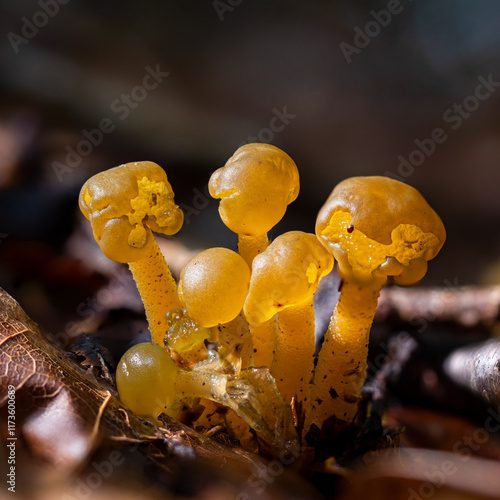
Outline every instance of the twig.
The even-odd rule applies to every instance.
[[[500,340],[494,339],[482,343],[470,345],[456,350],[447,357],[444,363],[444,368],[447,375],[454,381],[479,395],[491,404],[500,404]]]
[[[401,321],[408,322],[423,320],[430,322],[452,322],[464,327],[474,327],[479,326],[490,328],[500,319],[500,286],[481,287],[471,286],[466,287],[428,288],[405,289],[396,287],[383,289],[379,301],[376,317],[376,321],[382,321],[392,314],[397,316]]]
[[[95,442],[98,434],[102,417],[108,403],[112,397],[112,394],[108,391],[106,391],[106,395],[99,408],[98,412],[90,437],[91,442]]]

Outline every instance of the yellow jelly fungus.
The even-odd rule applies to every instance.
[[[190,260],[182,270],[179,285],[179,295],[187,316],[196,322],[199,327],[211,330],[211,339],[219,341],[218,350],[223,362],[229,364],[233,372],[237,373],[241,369],[253,365],[252,342],[247,324],[239,316],[248,292],[250,277],[250,270],[244,259],[237,253],[225,248],[211,248],[200,253]]]
[[[186,314],[198,323],[200,327],[208,328],[227,323],[236,318],[242,309],[248,290],[250,279],[250,269],[241,256],[227,248],[211,248],[200,253],[191,259],[182,270],[179,282],[179,296],[186,310]]]
[[[356,414],[363,384],[365,380],[369,333],[375,312],[380,291],[389,276],[394,276],[399,284],[410,285],[422,278],[427,268],[427,261],[435,257],[444,243],[446,235],[442,221],[417,190],[401,182],[388,177],[356,177],[345,180],[336,187],[319,213],[316,226],[316,234],[325,247],[331,251],[338,263],[338,271],[342,281],[341,293],[322,346],[315,371],[310,403],[306,416],[306,429],[312,424],[321,426],[330,415],[349,424]]]
[[[96,175],[87,181],[80,192],[80,209],[91,223],[93,234],[105,255],[118,262],[128,263],[144,303],[154,343],[137,344],[124,354],[117,367],[116,380],[120,399],[135,412],[156,418],[161,411],[177,419],[184,408],[197,405],[201,398],[208,408],[198,424],[207,425],[216,422],[211,416],[222,405],[231,411],[227,426],[250,447],[256,444],[252,436],[257,436],[259,448],[281,452],[287,439],[296,444],[290,402],[295,395],[305,416],[305,432],[313,425],[321,427],[330,416],[349,425],[355,417],[365,377],[369,333],[381,288],[391,275],[400,285],[411,285],[424,276],[428,261],[436,256],[447,237],[441,220],[415,188],[385,177],[356,177],[343,181],[333,191],[318,215],[315,235],[294,230],[269,243],[266,233],[282,218],[288,206],[299,194],[299,178],[296,164],[282,151],[268,144],[248,144],[239,148],[223,167],[213,173],[208,187],[212,196],[220,199],[219,212],[224,223],[239,236],[239,254],[224,248],[212,248],[195,256],[183,269],[178,289],[152,233],[175,234],[183,224],[183,214],[174,201],[174,194],[163,169],[151,162],[128,163]],[[314,370],[313,364],[315,346],[313,297],[320,280],[332,269],[335,256],[343,287]],[[205,348],[206,341],[217,342],[217,347]],[[296,415],[302,423],[303,413]]]
[[[121,401],[136,414],[157,417],[159,413],[170,410],[169,414],[175,416],[171,409],[176,397],[172,392],[170,384],[165,382],[175,379],[178,368],[172,360],[167,350],[155,344],[149,343],[141,343],[131,348],[121,357],[116,370],[116,384]]]
[[[276,442],[277,437],[275,432],[276,422],[282,422],[290,438],[294,432],[291,420],[286,420],[287,408],[267,372],[256,369],[249,369],[237,377],[211,371],[185,369],[178,367],[169,355],[167,350],[156,344],[142,343],[131,347],[122,357],[117,366],[116,375],[117,388],[121,401],[135,413],[156,418],[161,411],[176,419],[185,405],[192,406],[199,397],[216,402],[232,409],[260,435],[267,442],[277,446],[283,444]]]
[[[225,165],[214,172],[209,180],[209,190],[212,197],[220,199],[219,210],[220,216],[227,227],[239,235],[239,251],[250,267],[254,257],[268,246],[267,232],[281,220],[285,213],[288,205],[297,198],[299,190],[299,177],[297,167],[291,158],[281,150],[269,144],[246,144],[238,149]]]
[[[306,399],[312,374],[315,348],[315,328],[313,302],[313,297],[320,280],[333,269],[333,258],[321,244],[315,235],[297,231],[291,231],[276,238],[265,251],[255,258],[253,266],[249,293],[244,306],[245,315],[251,323],[268,323],[277,312],[278,325],[274,356],[270,368],[281,394],[289,404],[294,395],[300,400]],[[264,338],[262,343],[254,337],[254,358],[258,361],[269,356],[268,350],[274,343]],[[275,331],[269,330],[269,336],[273,335]]]
[[[201,399],[199,404],[204,408],[201,414],[192,424],[195,429],[206,430],[220,429],[222,426],[226,428],[229,436],[232,441],[238,441],[241,448],[252,453],[259,454],[259,448],[256,436],[252,433],[248,424],[231,409],[226,409],[222,411],[220,405],[209,400]]]
[[[428,251],[432,251],[440,245],[438,237],[432,233],[424,233],[420,227],[409,224],[401,224],[391,231],[391,242],[388,246],[369,238],[359,230],[347,231],[348,227],[353,226],[351,216],[348,212],[338,211],[333,214],[328,226],[322,231],[322,240],[327,242],[327,246],[333,250],[338,257],[339,270],[344,274],[352,274],[353,278],[362,281],[371,280],[374,272],[383,275],[397,276],[405,271],[412,262],[419,261],[426,263],[425,255]]]
[[[211,342],[217,340],[214,336],[210,329],[202,327],[191,318],[186,315],[179,309],[173,309],[168,312],[166,317],[169,327],[165,339],[165,346],[174,350],[178,353],[183,354],[191,351],[194,347],[207,340]]]
[[[217,349],[226,368],[224,369],[229,370],[233,373],[238,373],[243,369],[255,366],[261,366],[254,363],[253,341],[253,337],[247,321],[241,312],[236,318],[229,322],[210,329],[216,332],[213,336],[217,338],[218,344]]]
[[[166,235],[175,234],[181,228],[183,221],[183,214],[174,201],[174,194],[165,172],[161,167],[152,162],[143,161],[125,164],[97,174],[88,180],[81,189],[79,200],[81,210],[91,224],[94,237],[104,254],[112,260],[123,263],[128,263],[141,296],[145,309],[153,341],[162,344],[167,328],[165,315],[168,310],[180,307],[176,284],[154,238],[153,231]]]

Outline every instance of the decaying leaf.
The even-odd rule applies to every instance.
[[[112,372],[114,371],[114,366],[111,354],[110,354],[108,349],[98,343],[96,338],[92,335],[83,333],[73,343],[70,349],[77,357],[82,358],[81,365],[88,368],[95,376],[100,377],[113,384]]]
[[[1,372],[0,405],[5,405],[9,386],[14,386],[16,393],[16,418],[22,421],[22,432],[34,453],[62,466],[72,468],[82,463],[99,441],[102,425],[110,436],[127,436],[137,438],[145,432],[142,428],[134,436],[134,426],[124,416],[117,418],[124,411],[111,393],[103,388],[89,375],[68,359],[63,351],[46,340],[41,334],[37,326],[24,312],[13,298],[1,290],[0,295],[0,368]]]

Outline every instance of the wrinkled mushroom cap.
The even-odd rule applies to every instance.
[[[395,276],[397,284],[406,285],[413,284],[423,277],[427,268],[427,262],[437,255],[445,241],[446,234],[442,221],[417,190],[406,184],[387,177],[374,176],[348,178],[337,185],[318,214],[316,226],[316,234],[325,247],[330,250],[338,262],[339,273],[344,277],[352,277],[363,281],[390,276]]]
[[[198,323],[201,327],[208,328],[231,321],[241,312],[248,291],[250,278],[250,269],[242,257],[229,249],[216,247],[208,249],[198,254],[189,261],[182,270],[179,282],[179,296],[186,309],[187,315]]]
[[[299,176],[297,168],[292,159],[280,149],[268,144],[253,143],[240,147],[228,161],[225,166],[220,168],[213,173],[209,182],[209,190],[212,197],[221,199],[219,206],[219,213],[224,223],[235,233],[248,236],[259,236],[265,234],[281,220],[285,213],[288,205],[297,198],[299,190]]]
[[[183,221],[183,214],[174,201],[174,194],[164,169],[152,162],[144,161],[125,164],[96,174],[83,185],[79,198],[80,209],[91,224],[95,239],[107,257],[118,262],[134,262],[146,256],[152,247],[154,239],[152,231],[166,235],[174,234],[181,228]]]
[[[291,231],[277,237],[267,248],[264,252],[256,256],[253,262],[249,293],[244,306],[244,312],[249,322],[255,324],[262,323],[270,319],[281,309],[300,303],[314,294],[321,278],[332,270],[334,261],[331,255],[321,244],[315,235],[298,231]]]

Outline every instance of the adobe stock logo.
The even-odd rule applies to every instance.
[[[220,21],[223,22],[225,19],[225,12],[233,12],[237,6],[241,4],[243,0],[214,0],[212,4],[217,15]]]
[[[500,81],[494,79],[493,74],[490,73],[487,77],[481,76],[476,77],[478,83],[472,93],[464,98],[461,102],[456,102],[442,113],[442,121],[445,125],[433,129],[428,136],[421,139],[416,138],[413,142],[416,147],[405,156],[401,155],[397,156],[398,164],[395,172],[386,171],[384,175],[403,181],[414,173],[416,167],[421,166],[428,158],[434,154],[440,144],[443,144],[450,136],[452,132],[460,128],[466,120],[470,118],[474,112],[480,108],[482,102],[488,100],[491,96],[500,86]]]
[[[275,107],[272,110],[273,115],[269,121],[268,126],[262,128],[254,135],[250,135],[237,147],[240,147],[246,144],[258,142],[270,144],[273,142],[276,133],[280,133],[290,124],[291,120],[295,119],[297,115],[288,112],[286,104],[281,111]]]
[[[73,172],[81,163],[84,158],[89,156],[104,141],[105,135],[112,133],[116,128],[116,120],[109,117],[104,117],[98,122],[97,127],[89,130],[83,129],[81,133],[83,137],[75,146],[67,145],[65,149],[66,151],[64,162],[54,161],[52,167],[59,182],[63,182],[65,174]],[[117,98],[112,101],[109,107],[111,112],[121,121],[125,120],[147,97],[151,91],[157,89],[160,84],[169,76],[168,72],[162,71],[158,63],[154,68],[150,66],[146,66],[144,75],[140,84],[136,85],[127,93],[123,93]]]
[[[425,474],[427,480],[422,482],[417,486],[408,488],[408,500],[427,500],[433,497],[441,487],[448,485],[451,477],[463,470],[463,464],[466,464],[474,455],[478,450],[490,440],[491,436],[496,434],[500,429],[500,406],[497,409],[491,408],[487,410],[488,416],[482,426],[478,427],[468,435],[463,435],[461,439],[454,444],[448,459],[439,464],[435,464],[426,471]]]
[[[18,54],[22,44],[26,44],[38,34],[41,28],[45,27],[49,22],[50,18],[54,17],[59,13],[60,5],[66,5],[71,0],[39,0],[38,4],[40,9],[33,14],[30,19],[24,15],[21,19],[23,23],[21,29],[21,35],[13,32],[8,33],[7,37],[15,53]]]
[[[379,11],[371,10],[370,13],[373,19],[367,22],[362,30],[357,26],[354,27],[354,32],[353,45],[342,41],[339,46],[348,64],[352,62],[353,55],[359,55],[363,49],[369,46],[372,40],[378,36],[382,31],[382,29],[388,27],[394,16],[399,14],[403,11],[404,7],[399,0],[389,0],[385,9]]]

